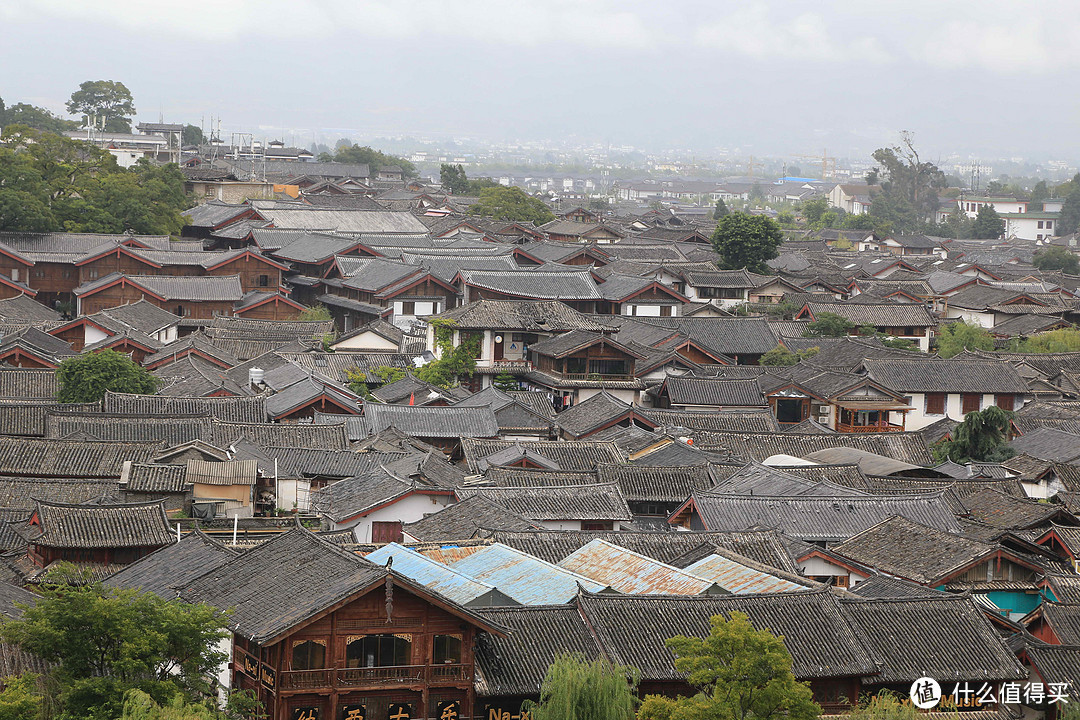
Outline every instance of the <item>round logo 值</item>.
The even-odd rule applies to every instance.
[[[937,706],[941,700],[941,689],[939,684],[935,679],[927,677],[922,677],[915,681],[910,688],[910,698],[913,704],[920,709],[930,709]]]

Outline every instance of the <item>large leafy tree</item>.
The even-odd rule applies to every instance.
[[[980,411],[969,412],[961,423],[952,431],[952,440],[942,440],[933,448],[936,460],[947,460],[962,464],[974,461],[979,462],[999,462],[1016,454],[1007,444],[1012,413],[995,406],[990,406]]]
[[[99,127],[103,120],[105,130],[110,132],[131,133],[131,118],[136,113],[132,94],[122,82],[100,80],[83,82],[65,105],[70,113],[87,118],[97,116]]]
[[[872,155],[878,166],[868,174],[867,180],[871,184],[880,184],[882,189],[873,200],[870,212],[880,219],[891,223],[893,232],[910,233],[923,229],[932,218],[938,206],[938,192],[947,186],[946,178],[943,172],[932,163],[922,159],[914,146],[914,135],[906,131],[901,133],[900,145],[878,149]]]
[[[60,365],[57,374],[59,384],[58,401],[62,403],[80,403],[101,401],[107,391],[141,394],[154,394],[158,386],[158,379],[144,368],[131,360],[128,356],[110,349],[106,349],[66,359]]]
[[[469,183],[466,174],[462,165],[458,164],[457,165],[443,163],[440,168],[440,182],[443,188],[448,192],[455,195],[465,195],[468,191]]]
[[[950,358],[966,350],[992,350],[994,346],[994,341],[990,333],[979,325],[969,324],[962,320],[940,326],[936,336],[937,350],[939,356],[943,358]]]
[[[1045,272],[1052,271],[1062,271],[1074,275],[1080,273],[1080,259],[1066,248],[1062,246],[1051,246],[1035,253],[1033,259],[1033,265],[1040,270]]]
[[[1049,198],[1049,190],[1046,181],[1040,180],[1034,187],[1031,194],[1031,198],[1029,204],[1029,212],[1038,212],[1044,210],[1044,201]]]
[[[531,711],[532,720],[633,720],[637,699],[634,692],[639,674],[634,669],[615,665],[603,658],[590,660],[580,654],[563,654],[556,658],[549,668],[541,687],[539,704],[527,703],[523,710]]]
[[[1076,232],[1080,227],[1080,172],[1074,176],[1069,186],[1057,225],[1057,235],[1064,235]]]
[[[675,666],[699,692],[692,697],[671,698],[654,695],[646,696],[639,713],[640,720],[695,720],[709,718],[728,720],[816,720],[822,711],[814,701],[808,684],[797,681],[792,672],[792,659],[782,639],[767,631],[754,629],[746,614],[735,611],[728,620],[720,615],[711,618],[709,635],[704,638],[678,636],[668,640],[667,645],[676,655]]]
[[[856,327],[855,323],[835,313],[822,312],[817,315],[815,320],[807,324],[804,330],[804,337],[840,338],[849,335]]]
[[[1031,353],[1047,353],[1076,352],[1080,351],[1080,330],[1074,327],[1069,327],[1037,334],[1021,339],[1015,339],[1010,343],[1009,350],[1014,352]]]
[[[779,248],[783,241],[783,235],[779,225],[768,217],[735,212],[721,218],[711,239],[714,248],[719,255],[721,266],[727,269],[737,269],[744,268],[752,272],[765,274],[771,272],[766,262],[779,256]]]
[[[0,136],[0,230],[47,232],[52,231],[115,233],[130,231],[143,234],[176,234],[184,224],[180,212],[189,205],[184,190],[184,179],[176,165],[156,165],[144,159],[130,169],[121,169],[107,151],[84,142],[18,125],[8,125]]]
[[[6,108],[4,101],[0,97],[0,129],[10,124],[23,125],[34,129],[57,133],[67,130],[72,130],[78,127],[78,122],[66,120],[57,116],[47,109],[24,103],[18,103]]]
[[[158,703],[168,702],[178,694],[193,700],[207,697],[212,689],[207,680],[226,657],[215,647],[226,635],[226,617],[207,604],[188,604],[177,600],[167,601],[152,593],[104,588],[98,583],[84,586],[63,585],[46,590],[46,594],[19,618],[0,625],[0,636],[52,664],[51,675],[58,692],[61,719],[112,720],[121,716],[125,693],[133,689],[142,690]]]
[[[1000,237],[1005,231],[1005,223],[996,210],[992,205],[987,204],[980,206],[977,215],[972,226],[972,237],[979,239],[995,239]]]
[[[718,197],[713,214],[713,219],[718,220],[731,212],[723,199]]]
[[[521,188],[497,186],[480,190],[479,201],[471,205],[468,211],[470,215],[491,217],[500,220],[537,223],[542,224],[554,220],[555,216],[542,200],[528,195]]]
[[[368,146],[350,145],[346,139],[338,140],[338,147],[333,158],[335,162],[347,163],[368,164],[374,174],[380,166],[396,166],[401,167],[404,175],[408,177],[416,177],[417,171],[414,164],[404,158],[384,153]]]

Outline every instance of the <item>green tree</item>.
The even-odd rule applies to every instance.
[[[190,701],[180,694],[174,695],[169,701],[160,704],[147,693],[137,689],[129,690],[124,697],[121,720],[260,720],[266,716],[254,690],[234,690],[230,693],[223,712],[218,710],[213,702],[208,700]]]
[[[1049,198],[1049,191],[1046,181],[1040,180],[1034,187],[1031,194],[1031,198],[1029,204],[1029,212],[1041,212],[1044,208],[1044,201]]]
[[[0,136],[0,230],[47,232],[52,231],[115,233],[130,231],[142,234],[177,234],[183,226],[181,211],[190,204],[184,192],[184,178],[176,166],[155,164],[142,158],[132,169],[121,169],[108,152],[84,142],[18,125],[8,125]]]
[[[4,688],[0,693],[0,718],[7,720],[38,720],[42,716],[44,700],[39,688],[39,675],[28,673],[18,676],[5,677],[2,681]]]
[[[990,333],[979,325],[966,323],[963,319],[941,326],[936,334],[937,352],[941,358],[950,358],[966,350],[992,350],[994,346],[994,340]]]
[[[368,164],[374,176],[380,166],[400,166],[405,177],[417,177],[417,171],[414,164],[404,158],[384,153],[367,146],[350,145],[344,138],[339,144],[334,157],[335,162],[347,163]],[[340,144],[344,141],[344,145]]]
[[[434,318],[428,321],[434,328],[435,344],[440,354],[439,358],[418,369],[416,376],[423,381],[444,388],[449,388],[458,384],[463,377],[471,377],[475,371],[476,359],[480,353],[482,334],[462,334],[457,345],[452,344],[456,325],[450,320]]]
[[[544,202],[527,194],[520,188],[499,186],[485,189],[479,193],[479,201],[471,205],[468,211],[469,215],[490,217],[500,220],[527,222],[531,221],[538,225],[554,220],[555,216]]]
[[[110,132],[131,133],[131,118],[135,113],[132,94],[122,82],[101,80],[83,82],[77,91],[73,92],[70,99],[65,105],[69,113],[87,118],[96,116],[99,124],[104,120],[104,129]]]
[[[1015,455],[1015,451],[1006,445],[1011,422],[1012,413],[994,405],[979,411],[969,412],[961,423],[952,432],[952,440],[942,440],[932,448],[935,458],[941,461],[947,459],[960,464],[971,462],[999,462]]]
[[[729,214],[730,212],[723,198],[719,198],[716,203],[712,219],[717,220]]]
[[[615,665],[602,657],[591,661],[579,653],[558,655],[549,668],[541,687],[539,704],[526,701],[522,708],[522,712],[530,712],[533,720],[634,720],[637,701],[635,690],[638,680],[638,672],[634,669]]]
[[[98,584],[80,586],[63,585],[44,589],[44,596],[25,610],[22,617],[0,625],[0,637],[54,665],[50,672],[57,685],[61,719],[112,720],[122,715],[123,698],[129,690],[140,689],[158,702],[166,702],[178,694],[191,701],[207,698],[212,688],[207,680],[226,657],[215,645],[227,636],[225,615],[205,604],[190,604],[131,589],[107,589]]]
[[[611,202],[606,198],[593,198],[589,200],[587,208],[590,210],[603,212],[611,210],[612,206]]]
[[[332,320],[332,316],[328,308],[325,305],[319,304],[306,308],[297,318],[298,321],[313,322],[326,322]]]
[[[1021,339],[1015,339],[1010,343],[1009,350],[1014,352],[1031,353],[1046,353],[1075,352],[1080,351],[1080,330],[1074,327],[1069,327],[1037,334]]]
[[[1062,271],[1073,275],[1080,274],[1080,258],[1063,246],[1051,246],[1034,253],[1033,265],[1040,270],[1045,272],[1054,271]]]
[[[130,357],[109,349],[65,359],[57,371],[59,387],[58,398],[59,403],[83,403],[100,401],[107,391],[142,394],[154,394],[158,387],[159,380],[143,367],[132,361]]]
[[[1057,235],[1065,235],[1073,233],[1080,229],[1080,172],[1071,180],[1071,188],[1065,196],[1060,216],[1057,223]]]
[[[6,108],[2,99],[0,99],[0,129],[10,124],[17,125],[23,125],[38,130],[55,133],[59,133],[75,129],[79,126],[77,122],[60,118],[50,111],[44,108],[24,103],[19,103]]]
[[[823,216],[830,208],[828,198],[824,195],[816,195],[800,203],[798,208],[806,221],[812,225],[819,222]]]
[[[992,205],[987,204],[980,206],[978,212],[971,229],[972,237],[979,239],[995,239],[1001,237],[1005,231],[1005,224],[1003,220]]]
[[[201,128],[192,124],[185,124],[181,133],[181,142],[183,146],[194,145],[200,145],[204,143],[205,139]]]
[[[779,256],[779,248],[783,241],[783,234],[778,224],[767,217],[759,215],[755,216],[736,212],[721,218],[711,239],[713,247],[720,256],[720,264],[727,269],[737,269],[744,268],[752,272],[766,274],[771,272],[766,262]]]
[[[863,698],[848,716],[852,720],[919,720],[923,715],[912,703],[887,690],[883,690],[876,694]]]
[[[469,184],[466,174],[461,164],[456,165],[443,163],[440,168],[440,182],[444,190],[454,195],[464,195],[468,192]]]
[[[904,130],[901,134],[901,143],[897,146],[877,149],[873,154],[873,158],[879,165],[866,176],[869,184],[880,184],[881,190],[875,197],[871,206],[871,214],[880,220],[889,222],[895,232],[906,233],[917,232],[924,228],[938,208],[938,192],[947,186],[945,174],[932,163],[922,160],[914,146],[914,135]]]
[[[778,345],[761,356],[759,364],[763,366],[792,366],[805,359],[809,359],[815,356],[821,350],[817,346],[796,352],[792,352],[782,345]]]
[[[973,227],[972,229],[973,222],[967,215],[958,205],[949,215],[944,224],[948,229],[948,237],[959,238],[967,238],[972,237]]]
[[[815,320],[807,324],[804,333],[804,337],[812,337],[835,338],[848,336],[857,327],[855,323],[837,314],[826,312],[822,312],[817,315]]]
[[[820,716],[821,709],[813,700],[809,684],[796,680],[792,672],[792,659],[782,639],[765,630],[757,630],[750,623],[747,614],[735,611],[728,620],[720,615],[711,618],[709,635],[705,638],[678,636],[668,640],[667,645],[676,655],[675,666],[699,692],[692,697],[669,698],[655,695],[646,696],[638,716],[640,720],[697,720],[707,718],[721,720],[814,720]]]
[[[519,383],[515,377],[509,373],[503,372],[495,376],[492,384],[498,389],[504,391],[516,391],[520,389]]]

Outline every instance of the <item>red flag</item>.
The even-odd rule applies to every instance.
[[[415,398],[414,393],[411,393],[410,396],[409,405],[412,406],[415,404]]]

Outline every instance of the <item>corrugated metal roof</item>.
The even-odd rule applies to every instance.
[[[719,588],[711,581],[618,546],[602,539],[594,539],[562,560],[558,566],[593,579],[623,593],[630,594],[698,595],[707,593],[722,594]]]
[[[457,570],[436,561],[418,552],[395,543],[390,543],[367,555],[366,560],[384,566],[388,559],[392,559],[392,566],[395,571],[462,605],[469,606],[517,605],[518,603],[499,591],[493,585],[475,580]]]
[[[718,585],[733,594],[805,591],[805,586],[754,569],[718,554],[711,554],[684,568],[687,573],[703,578]]]
[[[494,586],[523,605],[566,604],[577,596],[579,584],[590,592],[600,592],[608,589],[604,584],[544,561],[505,545],[497,543],[471,554],[467,557],[451,564],[450,567],[477,580]]]

